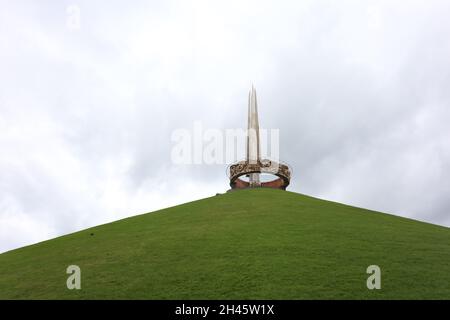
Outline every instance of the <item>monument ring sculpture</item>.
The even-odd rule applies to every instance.
[[[260,182],[258,186],[263,187],[277,188],[285,190],[290,183],[291,171],[288,165],[267,159],[253,161],[243,160],[229,166],[230,187],[233,189],[240,189],[250,187],[252,187],[250,182],[241,179],[240,177],[249,175],[253,173],[264,173],[273,175],[277,177],[275,180]]]

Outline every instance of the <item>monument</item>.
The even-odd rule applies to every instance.
[[[229,176],[231,189],[239,189],[261,187],[275,188],[285,190],[290,183],[291,171],[288,165],[269,159],[262,159],[260,152],[260,145],[259,124],[256,91],[253,85],[249,93],[248,104],[248,124],[246,150],[246,156],[245,160],[236,163],[229,166]],[[272,180],[264,181],[261,179],[261,174],[273,176]]]

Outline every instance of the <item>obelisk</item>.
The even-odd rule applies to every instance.
[[[257,164],[260,160],[260,146],[259,125],[257,105],[256,91],[253,85],[249,93],[248,106],[248,121],[247,144],[247,159],[248,163],[253,164]],[[260,186],[260,173],[251,173],[248,175],[249,179],[249,183],[250,187]]]
[[[248,99],[248,124],[246,144],[246,159],[231,164],[227,169],[230,181],[231,190],[259,187],[273,188],[278,189],[285,190],[290,183],[291,171],[289,166],[273,159],[261,158],[260,141],[260,135],[256,91],[252,84]],[[261,174],[265,174],[264,181],[261,181]],[[242,180],[241,177],[247,177]]]

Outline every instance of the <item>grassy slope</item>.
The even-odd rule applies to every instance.
[[[450,298],[450,229],[287,192],[265,189],[255,189],[230,193],[107,224],[9,252],[0,255],[0,298],[31,298],[36,299],[59,298],[108,298],[185,299],[194,298],[237,299],[372,298]],[[71,264],[79,265],[82,270],[82,290],[68,290],[65,285],[67,276],[64,269]],[[366,287],[366,267],[372,264],[378,264],[382,270],[382,289],[369,291]]]

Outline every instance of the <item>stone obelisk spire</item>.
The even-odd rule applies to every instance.
[[[290,183],[291,172],[289,166],[274,160],[261,158],[259,127],[256,92],[253,84],[248,99],[248,126],[246,152],[246,159],[230,165],[228,169],[231,190],[258,187],[264,187],[285,190]],[[276,177],[272,180],[268,180],[268,176]],[[264,174],[264,181],[261,181],[261,174]],[[249,179],[240,179],[244,176]]]
[[[248,121],[247,144],[247,161],[252,164],[257,164],[260,160],[260,148],[259,125],[257,105],[256,91],[253,85],[249,93],[248,106]],[[252,173],[248,174],[250,186],[260,186],[260,181],[259,177],[260,173]]]

